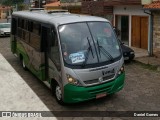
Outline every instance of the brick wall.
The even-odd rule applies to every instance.
[[[160,51],[160,12],[154,12],[153,23],[153,48],[154,52],[156,52]]]
[[[112,15],[113,13],[113,6],[104,6],[104,2],[102,1],[83,1],[82,4],[82,13],[84,14],[88,14],[98,16],[102,16],[103,17],[107,15]]]
[[[9,7],[0,7],[0,19],[2,19],[6,18],[9,13],[10,15],[10,12],[11,8]]]
[[[83,14],[87,14],[96,15],[96,14],[103,15],[103,1],[95,2],[97,1],[83,1],[82,4],[82,12]]]
[[[141,0],[81,0],[82,2],[82,9],[81,9],[83,14],[88,14],[97,16],[106,17],[107,15],[109,16],[113,15],[113,7],[116,6],[132,5],[141,5]]]

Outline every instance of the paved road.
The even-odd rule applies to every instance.
[[[52,111],[160,111],[160,73],[147,69],[142,66],[135,63],[132,63],[125,65],[126,73],[126,81],[124,89],[118,93],[115,94],[111,96],[108,96],[104,98],[96,100],[92,100],[87,102],[73,105],[63,106],[62,106],[58,104],[48,88],[42,83],[33,75],[28,71],[24,71],[21,66],[18,59],[10,52],[10,38],[6,38],[2,37],[4,38],[0,38],[0,52],[7,60],[20,75],[24,80],[30,87],[38,96],[47,107]],[[151,120],[151,119],[155,120],[157,118],[134,118],[136,117],[128,118],[125,117],[121,118],[110,118],[94,117],[90,118],[84,117],[85,118],[80,117],[72,118],[73,117],[69,117],[64,119],[71,119],[76,120],[74,119],[83,120],[120,120],[124,119],[122,120],[134,119],[132,120],[142,119],[147,120],[145,119]],[[65,118],[59,117],[60,120],[62,120]]]

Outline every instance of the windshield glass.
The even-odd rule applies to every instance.
[[[113,35],[113,30],[108,22],[85,22],[83,23],[77,23],[62,25],[59,27],[59,31],[60,35],[62,52],[64,60],[67,64],[74,65],[86,65],[109,61],[114,59],[120,56],[121,55],[118,42],[117,41],[114,34]]]
[[[11,24],[0,24],[0,28],[10,28],[11,26]]]
[[[94,42],[97,44],[98,56],[100,62],[104,62],[109,59],[109,60],[113,60],[118,57],[120,56],[120,50],[118,42],[111,26],[109,23],[101,22],[89,22],[88,24],[91,31],[91,33],[93,37]]]

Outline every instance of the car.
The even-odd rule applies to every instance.
[[[10,36],[11,27],[11,23],[0,23],[0,36]]]
[[[125,61],[130,61],[134,59],[135,55],[135,54],[134,50],[129,47],[122,42],[120,40],[121,49],[122,47],[123,56]]]
[[[129,47],[126,45],[120,40],[119,41],[122,49],[124,60],[126,61],[130,61],[134,59],[135,55],[135,54],[134,50]],[[120,32],[120,30],[119,30],[115,27],[113,27],[114,30],[117,36],[119,36]]]

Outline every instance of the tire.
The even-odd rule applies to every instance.
[[[57,103],[62,103],[63,102],[62,99],[62,91],[59,85],[57,84],[55,87],[55,94],[56,100],[59,102]]]
[[[60,86],[56,80],[52,79],[51,82],[51,90],[52,94],[55,98],[58,103],[58,104],[62,105],[66,105],[66,102],[65,104],[62,98],[62,90]]]
[[[24,70],[27,70],[27,67],[26,66],[23,58],[21,58],[21,63]]]
[[[52,90],[53,90],[56,100],[59,104],[64,105],[64,103],[62,99],[62,92],[61,88],[58,83],[57,83]]]

